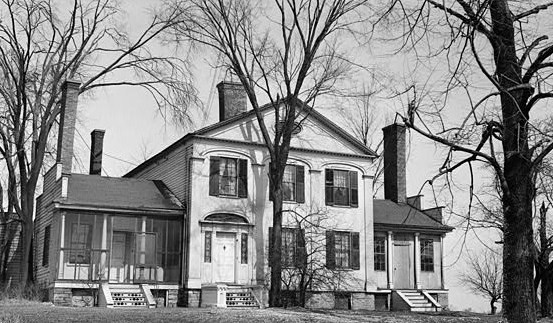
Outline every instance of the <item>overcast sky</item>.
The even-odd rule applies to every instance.
[[[74,167],[75,171],[84,173],[88,171],[90,132],[94,129],[106,129],[104,144],[103,176],[121,176],[147,158],[160,151],[195,128],[175,125],[162,118],[149,94],[137,88],[122,87],[110,89],[100,89],[91,96],[80,97],[77,130],[75,141],[78,161]],[[483,232],[478,235],[471,233],[466,237],[462,228],[448,235],[445,243],[447,255],[445,261],[446,269],[446,282],[450,290],[450,308],[460,310],[471,308],[476,311],[488,311],[488,303],[485,299],[475,296],[458,282],[458,274],[464,270],[464,253],[459,260],[460,247],[465,243],[469,250],[478,253],[482,250],[480,239],[488,243],[497,239],[496,235]],[[410,136],[407,172],[408,195],[418,195],[424,181],[431,178],[443,163],[445,151],[434,144],[417,136]],[[194,62],[194,83],[198,90],[207,118],[202,117],[200,112],[194,120],[196,128],[217,122],[218,101],[215,86],[225,74],[210,67],[208,55],[196,55]],[[398,79],[414,77],[411,73],[412,67],[408,60],[400,56],[373,49],[364,49],[359,51],[359,55],[366,55],[366,64],[372,64],[375,70],[387,70],[394,73],[394,77]],[[123,3],[129,13],[125,23],[128,30],[140,30],[147,20],[147,7],[155,2],[142,0]],[[393,118],[395,111],[403,112],[401,100],[379,100],[379,123],[374,142],[380,141],[382,135],[380,129]],[[457,212],[465,212],[468,199],[465,189],[466,174],[457,174],[459,188],[455,193],[455,208]],[[332,109],[322,109],[321,112],[334,121],[344,125],[343,119]],[[433,207],[432,191],[426,187],[423,191],[426,207]],[[448,224],[454,224],[453,218]]]

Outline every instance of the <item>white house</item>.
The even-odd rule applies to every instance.
[[[126,305],[175,306],[262,306],[267,304],[269,240],[272,223],[272,203],[269,199],[268,171],[269,159],[253,111],[246,111],[246,98],[239,84],[224,82],[219,84],[220,122],[186,135],[121,178],[101,177],[101,140],[92,144],[91,175],[70,174],[70,161],[74,121],[77,101],[71,84],[66,88],[64,116],[60,133],[57,165],[46,175],[44,193],[39,199],[37,213],[35,263],[38,281],[48,286],[52,302],[60,304],[74,304],[97,294],[97,304],[108,306]],[[452,229],[442,223],[441,208],[422,210],[419,196],[407,198],[405,192],[405,126],[392,125],[385,128],[385,200],[373,200],[372,164],[376,154],[331,121],[312,109],[303,109],[305,120],[297,127],[292,142],[284,180],[285,192],[283,234],[283,264],[287,269],[302,266],[295,261],[309,255],[308,265],[323,264],[322,272],[332,272],[339,280],[309,284],[306,306],[327,308],[439,310],[448,303],[442,263],[444,234]],[[274,108],[267,106],[261,109],[266,123],[274,130]],[[317,219],[317,225],[304,227],[297,221],[298,217]],[[294,284],[285,286],[289,295],[295,295]],[[307,236],[311,237],[305,247],[297,242]]]

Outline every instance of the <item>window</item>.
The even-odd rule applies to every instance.
[[[305,199],[304,184],[304,167],[299,165],[287,165],[284,172],[283,177],[283,201],[294,201],[300,203],[304,203]]]
[[[48,266],[49,262],[49,254],[50,234],[50,225],[49,225],[45,227],[44,234],[43,247],[42,262],[42,266]]]
[[[226,196],[247,197],[247,160],[241,159],[221,157],[214,157],[216,156],[210,158],[210,168],[209,191],[209,195],[214,196]]]
[[[91,232],[92,226],[88,224],[73,223],[71,229],[71,242],[69,259],[69,263],[74,264],[89,264],[90,262],[91,245],[92,241],[92,236]]]
[[[304,239],[303,235],[305,231],[303,229],[293,228],[282,228],[281,235],[281,262],[282,268],[295,268],[293,267],[301,268],[305,265],[306,251]],[[272,252],[272,241],[273,233],[272,226],[269,230],[269,259],[271,258]]]
[[[431,239],[421,239],[420,242],[421,265],[421,271],[433,272],[434,270],[434,259],[433,240]]]
[[[212,239],[212,232],[210,231],[206,231],[205,234],[204,254],[204,262],[209,263],[211,263],[211,259]]]
[[[374,244],[374,270],[377,271],[385,271],[386,269],[386,239],[383,237],[375,237]]]
[[[345,206],[358,207],[358,180],[356,171],[350,171],[330,169],[325,169],[325,191],[326,205],[332,205]]]
[[[356,270],[360,269],[359,238],[359,232],[326,231],[326,260],[327,268],[332,269],[352,269]]]
[[[246,233],[242,233],[241,236],[241,264],[247,264],[248,262],[248,234]]]

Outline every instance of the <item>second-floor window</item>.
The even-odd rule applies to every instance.
[[[297,165],[287,165],[284,172],[283,179],[282,190],[283,188],[283,201],[294,201],[300,203],[304,203],[305,199],[304,184],[304,167]]]
[[[330,169],[325,169],[325,195],[326,205],[348,206],[353,207],[358,207],[358,185],[357,172],[353,171]]]
[[[210,161],[209,195],[216,196],[224,196],[247,197],[247,160],[243,159],[211,156]]]

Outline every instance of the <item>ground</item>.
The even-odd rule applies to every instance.
[[[48,303],[24,302],[12,302],[0,302],[0,322],[18,323],[23,322],[99,322],[149,322],[147,323],[172,321],[179,322],[341,322],[356,322],[427,323],[471,322],[494,323],[501,322],[501,317],[481,314],[458,312],[424,313],[351,311],[328,310],[307,310],[298,308],[288,309],[263,309],[259,310],[243,309],[213,309],[179,308],[141,309],[132,308],[122,309],[55,307]]]

